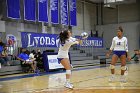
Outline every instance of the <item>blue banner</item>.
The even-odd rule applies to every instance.
[[[36,20],[36,0],[24,0],[24,18],[25,20],[34,21]]]
[[[58,0],[50,0],[50,4],[51,16],[51,20],[52,24],[59,24],[59,16],[58,5],[58,3],[59,5]]]
[[[61,24],[66,25],[68,25],[68,0],[60,0],[60,12],[61,20]]]
[[[20,0],[7,0],[7,17],[14,19],[20,19]]]
[[[89,46],[90,47],[91,46],[97,48],[103,48],[103,38],[98,38],[90,37],[85,40],[83,40],[83,44],[80,46]]]
[[[21,37],[22,47],[57,47],[57,42],[56,44],[57,36],[59,36],[55,34],[51,34],[37,33],[33,33],[25,32],[21,32]]]
[[[76,6],[76,0],[69,0],[69,4],[70,18],[70,26],[77,26],[77,16],[76,18],[77,14],[76,16],[77,11]]]
[[[39,0],[38,3],[38,21],[43,22],[48,22],[48,0]]]
[[[78,45],[78,46],[83,47],[90,47],[99,48],[103,48],[103,38],[89,37],[87,39],[83,39],[82,41],[82,45]],[[79,36],[75,36],[75,38],[82,38]]]

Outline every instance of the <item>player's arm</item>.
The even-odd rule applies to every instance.
[[[110,49],[106,55],[108,57],[109,57],[113,50],[115,46],[115,41],[113,37],[112,43]]]
[[[109,50],[107,54],[106,55],[108,58],[112,52],[112,50]]]
[[[130,55],[129,57],[128,46],[128,41],[126,37],[125,44],[125,48],[128,61],[132,60],[131,59]]]
[[[126,52],[126,55],[129,62],[131,59],[130,55],[129,57],[129,52]]]
[[[130,58],[133,59],[135,58],[137,54],[135,54]]]
[[[26,61],[20,57],[22,56],[20,55],[16,57],[18,58],[17,59],[21,61]]]
[[[71,39],[69,43],[71,45],[78,44],[82,44],[82,40],[75,38],[71,37]]]
[[[76,43],[82,45],[82,40],[81,39],[77,39],[75,40],[79,43]]]
[[[26,61],[18,57],[16,58],[21,61]]]

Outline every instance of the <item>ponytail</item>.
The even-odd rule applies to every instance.
[[[123,28],[120,26],[119,25],[118,30],[121,30],[119,31],[123,32]]]
[[[68,30],[63,30],[65,31],[61,31],[59,35],[60,41],[61,44],[65,44],[65,42],[68,38]]]

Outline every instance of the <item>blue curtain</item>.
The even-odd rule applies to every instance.
[[[51,16],[51,20],[52,24],[59,24],[59,16],[58,5],[58,3],[59,5],[58,0],[50,0],[50,4]]]
[[[7,0],[7,17],[15,19],[20,19],[20,0]]]
[[[24,18],[25,20],[34,21],[36,20],[36,0],[24,0]]]
[[[48,0],[39,0],[38,5],[38,20],[41,22],[48,22]]]
[[[61,23],[63,25],[68,25],[68,0],[60,0],[60,9]]]
[[[76,6],[76,0],[69,0],[69,4],[70,16],[70,25],[73,26],[77,26],[77,16],[76,18],[77,14],[76,16],[77,11]]]

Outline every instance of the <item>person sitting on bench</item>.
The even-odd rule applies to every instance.
[[[26,53],[26,49],[24,48],[23,47],[21,54],[18,55],[17,60],[18,58],[21,62],[22,60],[22,64],[27,64],[31,65],[31,67],[36,74],[37,72],[36,68],[36,64],[35,61],[34,63],[35,59],[30,59],[29,55]]]

